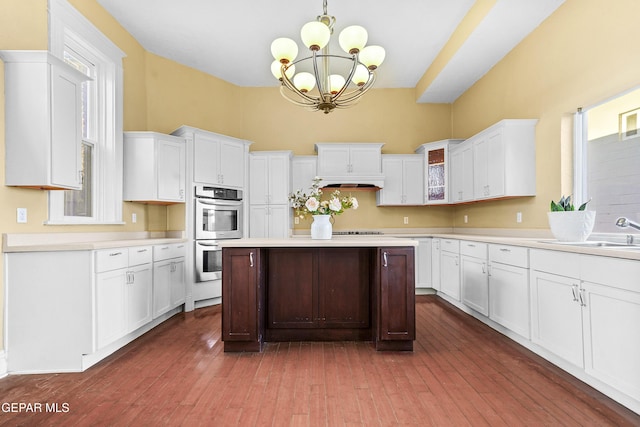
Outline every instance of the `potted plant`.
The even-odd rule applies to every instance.
[[[593,230],[596,213],[595,211],[587,211],[586,207],[589,201],[584,203],[576,210],[571,200],[571,196],[566,197],[562,196],[558,203],[551,201],[548,217],[550,228],[553,235],[558,241],[567,242],[581,242],[586,240]]]
[[[300,218],[304,218],[308,215],[313,216],[313,222],[311,226],[311,239],[331,239],[332,235],[332,226],[330,219],[335,215],[339,215],[349,208],[358,209],[358,202],[356,198],[352,196],[342,196],[339,190],[333,191],[327,200],[322,200],[323,193],[320,187],[321,178],[315,176],[309,194],[303,193],[300,189],[289,195],[289,199],[295,211],[295,215]]]

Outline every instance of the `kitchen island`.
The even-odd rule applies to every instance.
[[[315,240],[305,237],[297,237],[286,239],[240,239],[221,242],[223,254],[222,305],[222,335],[225,351],[261,351],[264,343],[272,341],[333,341],[350,340],[371,341],[376,350],[412,351],[415,338],[415,240],[377,236],[335,236],[328,240]]]

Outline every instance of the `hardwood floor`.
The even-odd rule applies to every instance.
[[[222,353],[220,307],[211,307],[177,315],[84,373],[10,376],[0,380],[0,425],[55,425],[66,426],[129,425],[242,426],[265,425],[279,426],[404,425],[437,426],[640,425],[640,417],[435,296],[416,297],[417,338],[413,353],[376,352],[368,342],[338,342],[268,343],[263,353],[243,354]],[[30,403],[33,412],[13,412],[10,404]],[[58,413],[47,412],[46,404],[58,404]]]

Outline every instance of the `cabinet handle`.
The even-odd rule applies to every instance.
[[[500,248],[500,251],[503,252],[511,252],[511,250],[507,248]]]
[[[386,251],[384,252],[383,253],[383,265],[384,267],[388,267],[388,255]]]
[[[167,246],[159,248],[162,250],[166,250],[169,249],[169,246]]]
[[[585,290],[583,289],[581,289],[579,293],[580,304],[582,307],[586,307],[586,297]]]
[[[136,251],[139,253],[143,253],[147,251],[147,249],[140,249]]]
[[[491,267],[490,263],[487,267],[487,275],[490,276],[491,276]]]
[[[250,252],[249,255],[250,263],[250,267],[252,268],[254,267],[253,252]]]
[[[179,249],[184,248],[184,245],[178,245],[177,248]]]
[[[486,265],[483,261],[482,266],[482,273],[485,274],[486,272]]]
[[[110,255],[108,256],[117,256],[122,255],[122,252],[113,252],[108,254]]]
[[[474,244],[468,244],[468,247],[472,247],[473,248],[477,246]]]
[[[578,285],[575,285],[575,284],[571,286],[573,298],[574,303],[575,302],[579,302],[579,298]]]
[[[455,258],[455,265],[459,265],[459,258],[457,255]]]
[[[130,284],[134,284],[135,280],[135,274],[136,273],[132,272],[129,274],[131,275],[131,279]]]

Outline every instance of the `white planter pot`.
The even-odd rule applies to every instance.
[[[311,225],[311,239],[332,239],[332,225],[330,221],[332,215],[313,215],[313,221]]]
[[[595,221],[596,211],[562,211],[560,212],[548,212],[549,225],[553,235],[558,241],[567,242],[581,242],[586,240],[593,230]]]

